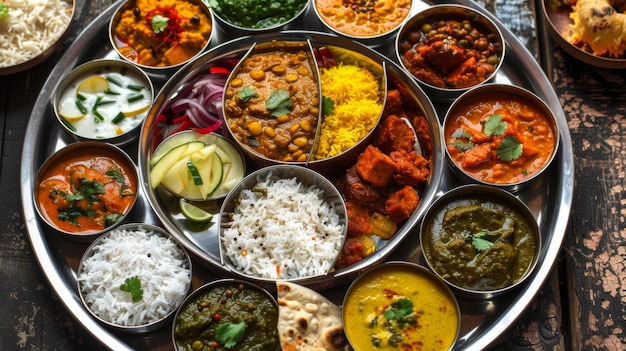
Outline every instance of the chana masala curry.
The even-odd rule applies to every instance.
[[[445,122],[444,133],[447,151],[454,163],[474,179],[495,184],[510,184],[517,183],[533,176],[547,165],[555,151],[557,135],[553,124],[546,114],[528,101],[505,94],[481,96],[455,108],[449,112]]]
[[[137,192],[137,181],[130,165],[125,161],[111,152],[100,149],[96,155],[93,148],[81,149],[77,148],[70,156],[46,168],[44,172],[38,178],[42,180],[37,186],[37,206],[50,223],[62,231],[72,233],[91,233],[101,231],[119,221],[131,208],[135,200]]]
[[[496,35],[489,32],[477,24],[465,19],[442,19],[426,23],[406,31],[399,39],[399,47],[402,63],[411,74],[422,81],[433,86],[441,88],[466,88],[480,83],[488,79],[494,72],[500,60],[499,53],[503,50]]]
[[[117,48],[120,53],[129,60],[145,66],[163,67],[176,65],[185,62],[200,52],[206,45],[210,38],[213,25],[208,11],[188,0],[137,0],[133,6],[122,11],[119,16],[119,20],[113,29]]]
[[[309,159],[315,138],[318,123],[320,98],[316,70],[312,67],[310,58],[305,49],[295,50],[290,49],[255,53],[244,59],[234,77],[229,80],[224,92],[224,104],[225,119],[231,132],[243,145],[269,159],[287,162],[304,162]]]

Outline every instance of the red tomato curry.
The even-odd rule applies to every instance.
[[[135,200],[137,192],[137,180],[131,169],[132,166],[112,153],[104,150],[100,151],[98,155],[94,155],[91,149],[73,151],[71,156],[47,168],[40,177],[41,181],[37,188],[37,204],[43,216],[47,218],[49,222],[59,229],[65,232],[86,234],[101,231],[119,221],[131,208]]]
[[[557,136],[553,125],[546,115],[530,102],[502,95],[493,95],[474,100],[459,106],[448,114],[444,128],[447,151],[456,165],[473,178],[493,184],[513,184],[529,178],[544,168],[551,158],[556,146]]]

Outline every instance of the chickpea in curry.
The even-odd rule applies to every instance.
[[[303,51],[292,52],[280,50],[255,54],[245,59],[236,73],[229,82],[225,90],[225,119],[234,137],[254,152],[270,159],[286,162],[304,162],[309,159],[316,133],[319,115],[319,86],[310,63],[309,56]]]
[[[469,20],[443,19],[423,24],[419,27],[409,30],[400,38],[399,47],[402,63],[411,74],[420,80],[430,85],[441,88],[466,88],[480,83],[488,79],[494,72],[500,60],[499,53],[502,49],[496,33],[491,33]]]

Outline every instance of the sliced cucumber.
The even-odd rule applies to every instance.
[[[171,150],[181,145],[193,142],[199,141],[195,133],[179,133],[173,135],[169,137],[160,144],[157,148],[152,156],[150,161],[150,165],[153,166],[164,156]]]
[[[160,183],[163,186],[171,192],[181,196],[188,189],[190,181],[190,177],[188,168],[187,163],[189,158],[187,157],[181,159],[170,168],[163,177]]]
[[[170,150],[164,155],[159,160],[150,171],[150,184],[153,189],[158,186],[165,175],[177,162],[191,154],[203,149],[206,145],[202,142],[198,141],[192,141],[175,147]]]
[[[210,197],[218,187],[221,184],[223,172],[223,165],[219,156],[217,153],[213,153],[211,157],[201,160],[196,162],[196,166],[201,170],[201,175],[203,179],[203,184],[199,186],[200,192],[202,199],[206,199]]]

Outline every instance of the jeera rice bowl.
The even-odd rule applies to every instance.
[[[92,315],[102,322],[127,332],[143,332],[153,330],[162,326],[172,318],[177,308],[185,297],[191,285],[191,261],[185,250],[166,232],[158,227],[141,224],[125,224],[99,237],[85,252],[78,269],[77,280],[81,299]]]
[[[269,280],[276,279],[295,279],[325,275],[331,270],[344,242],[347,224],[345,206],[336,188],[321,175],[307,168],[284,165],[277,165],[264,168],[247,176],[227,197],[222,208],[220,221],[222,260],[231,264],[236,271],[251,277]]]

